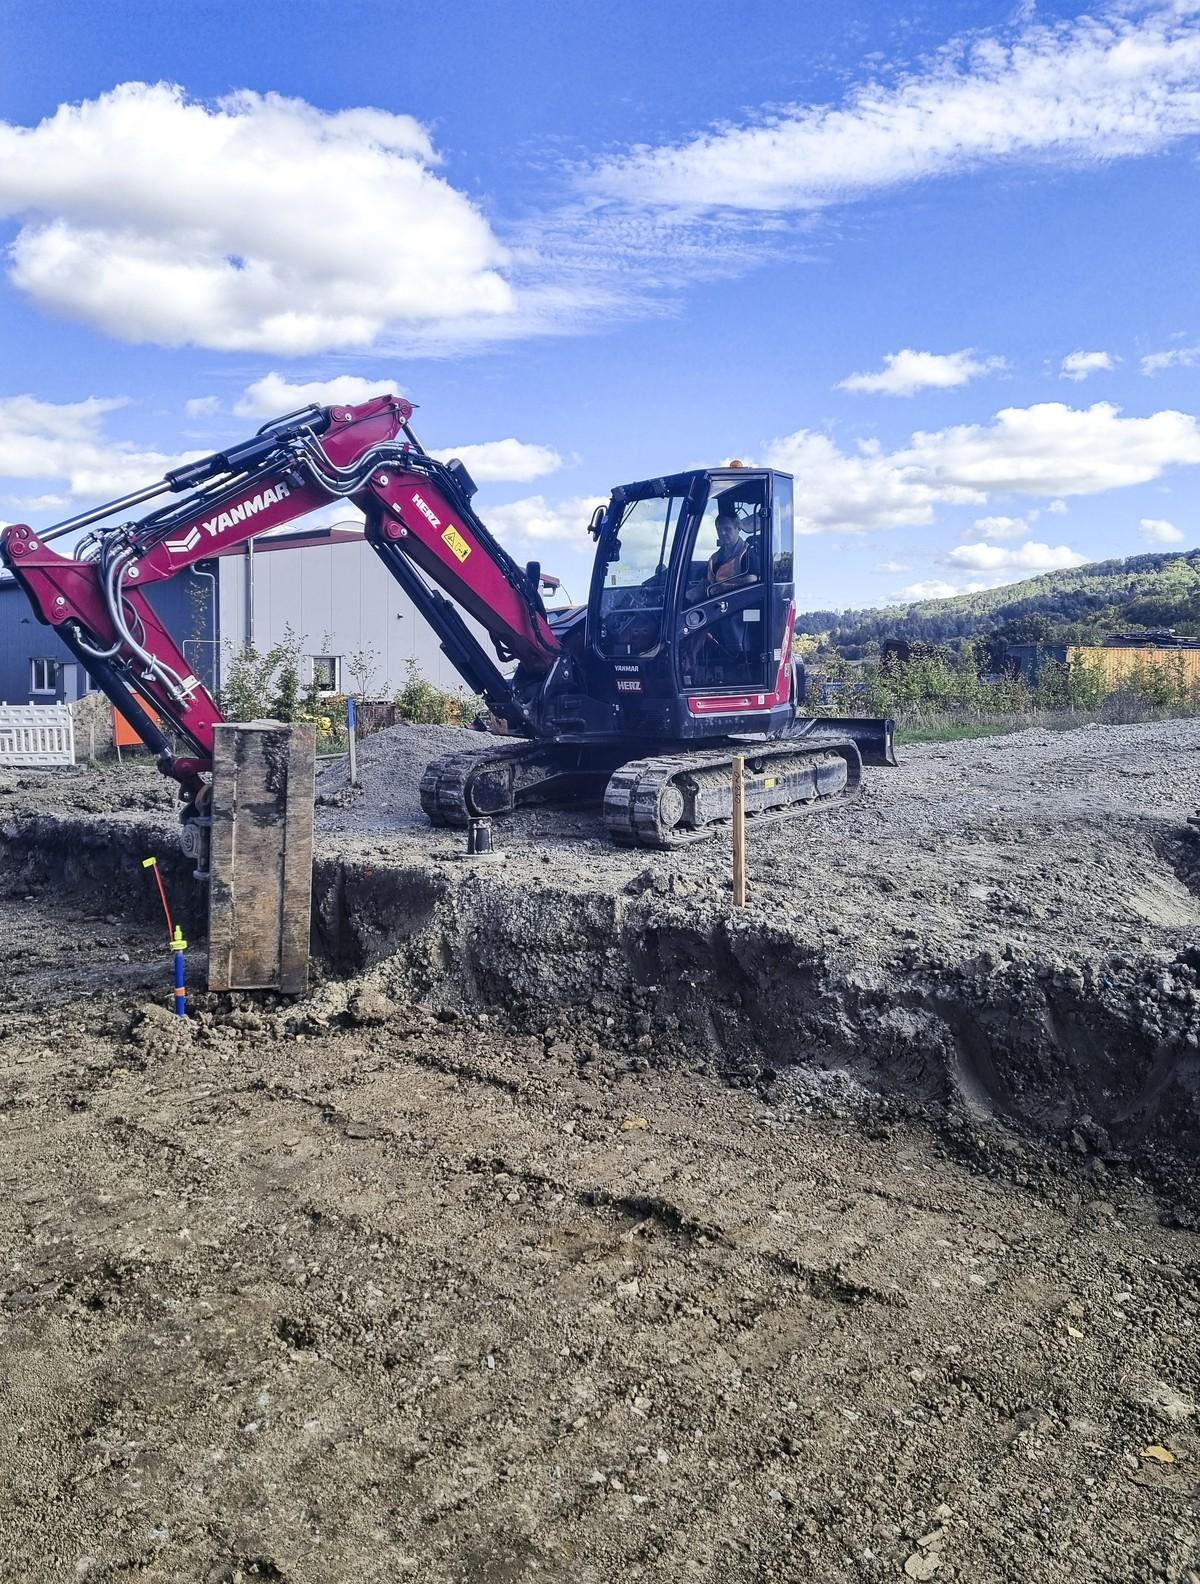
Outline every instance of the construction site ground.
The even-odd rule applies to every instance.
[[[1200,869],[1185,820],[1200,804],[1200,722],[1017,735],[911,749],[849,809],[750,832],[750,907],[731,910],[725,837],[670,855],[613,851],[595,813],[525,815],[499,836],[502,861],[465,863],[460,833],[430,832],[415,803],[423,763],[466,734],[400,726],[361,745],[362,788],[334,764],[319,783],[313,989],[305,999],[195,994],[188,1020],[168,1014],[169,966],[141,854],[156,850],[189,930],[202,912],[171,842],[170,792],[147,767],[0,774],[0,1579],[336,1583],[412,1579],[472,1584],[914,1579],[1091,1581],[1200,1580],[1200,1200],[1194,1161],[1200,1134]]]

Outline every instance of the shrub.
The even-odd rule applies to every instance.
[[[421,675],[415,657],[406,662],[407,682],[395,697],[395,706],[401,717],[417,724],[469,724],[483,707],[483,700],[460,692],[450,693],[435,686]]]
[[[809,708],[816,714],[858,713],[893,716],[904,725],[1002,724],[1013,726],[1076,716],[1119,722],[1200,713],[1200,688],[1187,681],[1183,654],[1171,656],[1158,665],[1138,654],[1120,683],[1109,682],[1099,652],[1075,654],[1066,662],[1046,661],[1034,686],[1013,673],[985,674],[982,665],[985,649],[968,641],[956,653],[945,646],[931,647],[905,661],[895,656],[854,664],[834,655],[810,667]]]
[[[316,677],[303,686],[300,679],[303,639],[289,627],[285,628],[283,639],[264,654],[251,645],[228,652],[224,683],[218,703],[227,719],[240,722],[269,719],[286,722],[311,721],[315,723],[318,752],[335,752],[346,743],[346,698],[323,696]]]

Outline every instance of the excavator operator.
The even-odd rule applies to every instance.
[[[739,519],[733,513],[721,513],[715,523],[719,547],[710,558],[707,567],[707,582],[705,596],[711,598],[730,591],[750,586],[759,581],[761,575],[755,549],[743,536]]]
[[[740,519],[732,512],[722,512],[717,516],[715,525],[719,548],[708,559],[704,581],[695,581],[687,590],[688,603],[696,604],[758,583],[762,579],[756,548],[743,536]],[[694,644],[691,657],[692,667],[703,666],[705,650],[722,662],[736,662],[742,659],[741,621],[732,615],[713,621]]]

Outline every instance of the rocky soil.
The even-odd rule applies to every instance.
[[[1200,719],[1127,726],[1090,726],[1067,732],[1032,730],[987,739],[905,747],[897,770],[867,770],[862,798],[847,808],[750,831],[750,916],[782,922],[793,936],[840,950],[857,963],[888,961],[909,942],[955,957],[986,950],[1042,952],[1068,963],[1097,962],[1106,952],[1187,945],[1200,925],[1200,903],[1192,884],[1197,867],[1185,820],[1200,807]],[[417,727],[401,724],[360,744],[360,788],[349,788],[344,760],[329,765],[318,778],[317,853],[401,868],[412,863],[445,874],[464,846],[461,833],[431,830],[417,802],[420,777],[431,758],[479,744],[478,734],[451,727]],[[620,851],[607,842],[599,812],[526,812],[495,831],[504,859],[502,884],[611,896],[646,891],[727,905],[729,845],[722,837],[667,855]],[[119,814],[167,834],[173,827],[172,787],[143,762],[120,767],[56,772],[0,771],[0,826],[37,811],[60,814]]]
[[[543,1032],[394,1002],[369,983],[333,981],[297,1007],[199,1000],[182,1029],[163,1009],[164,963],[153,941],[106,916],[10,896],[0,915],[0,1177],[0,1481],[0,1577],[16,1580],[439,1580],[497,1584],[519,1581],[874,1579],[1124,1581],[1197,1578],[1199,1238],[1128,1164],[1053,1152],[1017,1136],[929,1118],[842,1080],[784,1083],[769,1099],[690,1071],[636,1070],[617,1048],[580,1068],[570,1018],[548,1012]]]
[[[414,787],[445,734],[403,728],[363,744],[364,788],[349,792],[336,766],[320,787],[316,984],[306,1001],[196,996],[186,1023],[165,1012],[168,969],[134,862],[170,826],[170,797],[145,770],[0,777],[0,1490],[0,1578],[485,1583],[896,1580],[1200,1581],[1200,1232],[1193,1140],[1200,1000],[1196,861],[1183,828],[1200,801],[1200,723],[1016,736],[907,751],[902,770],[876,773],[855,809],[753,834],[750,909],[731,917],[721,841],[664,859],[611,851],[593,815],[527,815],[502,836],[505,862],[476,869],[457,860],[459,838],[422,827]]]
[[[1200,807],[1200,719],[1118,727],[1091,726],[1068,732],[1033,730],[987,739],[904,747],[899,770],[867,770],[862,797],[851,807],[750,831],[751,908],[807,940],[847,943],[846,954],[859,963],[889,957],[903,941],[919,940],[924,952],[974,953],[981,947],[1044,950],[1067,961],[1093,960],[1124,944],[1135,950],[1190,938],[1200,923],[1200,904],[1181,870],[1191,868],[1185,818]],[[400,725],[363,743],[360,759],[361,790],[348,789],[344,764],[333,765],[321,776],[318,832],[343,852],[365,851],[394,863],[458,853],[461,834],[431,832],[416,799],[421,774],[431,757],[476,742],[473,732]],[[607,841],[599,813],[545,812],[525,814],[496,832],[509,866],[506,878],[611,894],[641,883],[681,896],[724,898],[728,888],[729,845],[722,838],[661,856],[619,851]]]

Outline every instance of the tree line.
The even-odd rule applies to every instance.
[[[894,607],[842,611],[812,610],[797,615],[796,632],[810,641],[804,647],[832,651],[849,659],[863,659],[891,638],[957,647],[970,640],[1002,634],[1011,642],[1051,641],[1069,644],[1097,643],[1117,632],[1173,628],[1179,634],[1200,635],[1200,550],[1181,553],[1157,553],[1095,563],[1074,570],[1055,572],[1006,587]]]

